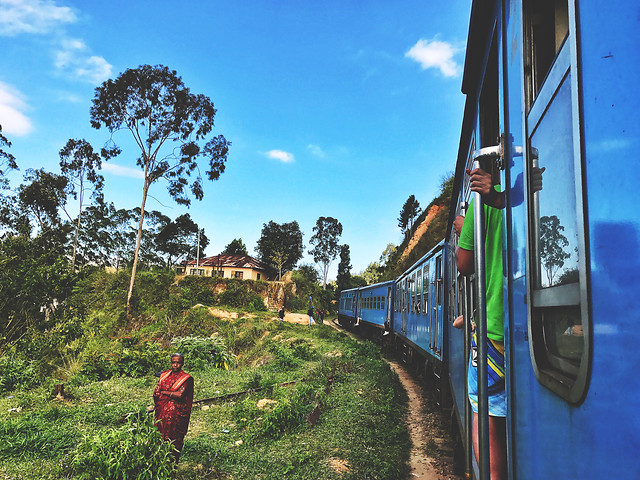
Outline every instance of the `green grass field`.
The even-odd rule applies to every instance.
[[[260,313],[236,320],[205,319],[198,324],[198,334],[218,335],[235,355],[233,366],[228,370],[201,362],[197,368],[189,368],[189,355],[184,368],[195,378],[195,400],[255,389],[260,390],[226,399],[195,404],[179,467],[172,478],[185,479],[399,479],[407,477],[410,440],[404,420],[407,407],[406,395],[397,377],[382,358],[378,347],[369,342],[357,342],[326,324],[310,327],[271,320],[273,313]],[[2,393],[0,400],[0,479],[107,478],[171,478],[165,469],[164,452],[158,449],[149,415],[143,412],[152,402],[152,390],[157,380],[152,371],[137,377],[119,375],[99,382],[86,375],[71,375],[64,388],[71,397],[63,401],[51,397],[51,381],[31,389],[20,387]],[[110,470],[101,477],[83,467],[89,460]],[[313,425],[305,417],[315,409],[320,414]],[[123,423],[119,422],[127,413],[134,413]],[[285,387],[278,384],[290,381],[296,382]]]

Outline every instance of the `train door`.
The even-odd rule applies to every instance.
[[[435,264],[435,295],[436,301],[435,301],[433,318],[434,326],[434,344],[433,349],[436,354],[440,355],[442,347],[442,332],[440,326],[440,322],[442,318],[443,308],[443,269],[442,254],[440,254],[436,257]]]
[[[406,337],[407,333],[407,327],[408,291],[407,285],[408,281],[407,277],[404,277],[401,283],[401,288],[402,292],[401,296],[402,300],[401,310],[402,320],[402,327],[401,331]]]
[[[465,122],[473,122],[474,127],[467,138],[467,168],[481,168],[492,175],[493,185],[500,185],[504,190],[505,182],[501,170],[504,149],[508,147],[509,132],[505,131],[504,112],[503,29],[502,2],[494,2],[489,5],[485,2],[473,2],[472,25],[468,42],[468,54],[463,81],[463,91],[467,96]],[[489,460],[489,424],[487,390],[487,289],[485,283],[484,243],[489,237],[485,229],[485,212],[480,196],[475,194],[469,195],[469,177],[464,175],[464,197],[473,199],[475,246],[474,250],[476,295],[473,309],[478,340],[478,369],[479,407],[478,420],[479,450],[478,475],[481,480],[490,479]],[[503,229],[505,210],[492,214],[500,226],[489,231],[493,244],[504,242]],[[497,298],[497,291],[501,294],[503,289],[491,288],[490,292],[492,325],[500,325],[495,319],[501,316],[497,305],[503,304]],[[505,450],[491,452],[500,455],[506,455]],[[509,421],[507,405],[507,426]],[[491,287],[497,286],[491,281]],[[505,325],[508,320],[505,314]],[[496,279],[495,273],[491,278]]]
[[[431,267],[429,285],[431,301],[430,309],[428,315],[428,324],[429,346],[430,351],[434,351],[436,342],[435,333],[436,329],[435,324],[437,315],[438,301],[436,284],[437,272],[436,264],[433,257],[430,259]]]

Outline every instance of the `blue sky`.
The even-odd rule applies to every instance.
[[[299,221],[306,250],[316,221],[321,216],[335,216],[343,225],[342,243],[350,244],[353,273],[358,273],[379,256],[388,243],[399,244],[402,238],[396,221],[403,204],[412,193],[424,207],[436,195],[443,176],[454,169],[464,102],[460,89],[470,5],[470,0],[270,1],[138,1],[0,0],[0,124],[21,170],[10,175],[12,186],[19,186],[26,168],[42,168],[59,173],[59,151],[70,138],[84,138],[98,149],[109,139],[108,131],[90,128],[89,109],[96,85],[140,64],[163,64],[176,71],[193,93],[208,95],[217,107],[216,130],[232,143],[225,172],[217,182],[206,182],[204,200],[187,209],[170,200],[163,183],[153,184],[147,206],[173,218],[188,212],[212,240],[206,254],[218,254],[233,238],[242,238],[252,255],[264,223]],[[105,197],[119,208],[133,208],[140,205],[142,182],[135,160],[139,154],[124,131],[113,136],[123,154],[104,165]],[[337,259],[328,276],[335,278]],[[313,263],[308,254],[301,262]]]

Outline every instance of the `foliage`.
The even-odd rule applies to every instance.
[[[342,225],[338,220],[332,217],[319,217],[313,229],[314,233],[309,242],[313,247],[309,252],[313,257],[315,262],[322,267],[323,281],[323,287],[326,287],[327,281],[328,270],[331,263],[336,257],[339,251],[338,241],[342,233]]]
[[[565,251],[565,247],[569,246],[569,242],[564,234],[562,233],[565,229],[556,215],[544,216],[540,217],[539,228],[539,251],[540,258],[544,266],[547,282],[546,286],[550,286],[554,283],[554,279],[559,269],[563,267],[565,262],[571,255]]]
[[[226,246],[221,254],[236,255],[240,255],[247,256],[248,252],[246,246],[240,237],[236,239],[234,239]]]
[[[185,363],[189,369],[202,369],[210,367],[229,369],[233,365],[234,359],[234,355],[228,351],[224,343],[223,339],[217,336],[211,337],[204,337],[190,336],[188,337],[176,337],[171,342],[171,346],[173,350],[184,355],[185,359]]]
[[[19,186],[19,196],[20,206],[35,220],[41,232],[55,228],[60,225],[59,209],[65,206],[67,199],[67,195],[66,191],[68,180],[66,177],[48,172],[43,169],[38,170],[28,169],[25,175],[24,180],[31,183]]]
[[[23,457],[30,459],[41,457],[53,459],[72,447],[74,443],[73,432],[56,424],[46,417],[42,416],[32,416],[31,418],[0,421],[0,437],[2,441],[0,445],[0,458]]]
[[[143,229],[144,208],[150,186],[161,178],[167,181],[169,194],[178,204],[189,205],[190,201],[185,190],[189,182],[188,178],[195,173],[195,178],[189,187],[192,194],[200,201],[203,197],[202,179],[198,162],[200,156],[208,159],[208,169],[205,173],[209,180],[217,180],[224,171],[230,143],[221,135],[208,137],[213,129],[216,110],[211,100],[206,96],[192,94],[175,71],[163,66],[142,65],[138,68],[125,70],[116,80],[108,80],[97,88],[90,112],[92,126],[97,129],[104,125],[112,134],[123,128],[128,129],[142,152],[136,163],[144,171],[144,184],[140,212],[140,219],[126,308],[129,312]],[[171,149],[166,143],[178,144]]]
[[[168,267],[178,264],[191,258],[201,257],[204,255],[204,249],[209,245],[209,240],[204,233],[204,229],[199,229],[188,213],[179,216],[173,221],[166,217],[163,218],[162,223],[155,238],[155,247],[158,252],[164,255]],[[198,253],[198,244],[200,249]]]
[[[402,256],[410,240],[409,236],[405,236],[403,243],[396,248],[390,243],[383,252],[380,259],[382,274],[378,281],[385,281],[394,279],[428,252],[446,236],[448,217],[448,209],[453,189],[453,183],[454,177],[452,173],[443,177],[438,195],[416,219],[414,224],[421,224],[434,206],[439,208],[437,213],[427,227],[425,232],[408,255]]]
[[[61,251],[61,230],[46,231],[34,239],[21,236],[8,236],[0,241],[0,314],[0,345],[20,337],[30,328],[43,329],[48,315],[57,303],[68,297],[76,277],[70,272],[68,263]]]
[[[283,272],[293,269],[297,263],[302,257],[304,252],[302,240],[302,234],[297,221],[281,224],[271,221],[267,224],[263,224],[261,236],[257,243],[256,250],[261,261],[272,266],[278,274],[278,278],[281,278]]]
[[[38,369],[35,360],[27,361],[10,356],[0,357],[0,393],[12,391],[17,388],[24,389],[28,389],[32,388],[39,383]]]
[[[102,159],[99,154],[94,151],[92,145],[85,140],[79,140],[69,139],[67,143],[60,152],[60,166],[62,175],[67,178],[67,193],[77,200],[79,204],[73,244],[72,262],[72,268],[75,268],[77,247],[79,231],[81,223],[81,216],[84,204],[84,198],[86,187],[85,182],[93,184],[92,196],[97,198],[102,202],[102,190],[104,183],[104,178],[96,172],[101,168]],[[109,152],[105,149],[103,152],[106,158],[111,154],[117,152]]]
[[[350,288],[351,271],[350,256],[350,250],[349,245],[345,244],[340,246],[340,262],[338,265],[338,269],[336,281],[337,281],[337,290],[340,291]]]
[[[169,354],[161,348],[158,343],[139,340],[137,336],[127,335],[115,341],[111,341],[107,339],[92,339],[81,353],[80,358],[82,362],[82,373],[88,378],[95,380],[103,380],[117,376],[139,377],[162,370],[167,361]]]
[[[381,276],[382,266],[377,262],[372,262],[361,272],[360,276],[366,281],[367,285],[369,285],[377,283]]]
[[[18,169],[18,166],[13,155],[7,152],[0,148],[0,187],[7,187],[7,182],[6,175],[9,170]],[[0,147],[4,146],[11,147],[11,143],[2,133],[2,125],[0,125]]]
[[[420,214],[421,210],[419,203],[416,199],[414,195],[410,195],[406,202],[404,204],[400,213],[398,220],[398,225],[403,233],[410,233],[413,229],[414,219]]]
[[[73,452],[72,459],[70,463],[71,470],[81,479],[107,478],[113,480],[134,478],[140,480],[146,479],[151,480],[171,479],[174,468],[171,445],[163,441],[159,432],[153,424],[153,417],[142,410],[129,416],[126,423],[122,427],[102,430],[94,434],[85,436]]]

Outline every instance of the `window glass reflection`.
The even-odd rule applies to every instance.
[[[531,138],[532,164],[530,179],[533,196],[534,217],[535,245],[535,261],[537,265],[537,289],[578,282],[578,246],[576,210],[574,157],[571,112],[570,74],[568,74],[546,112],[543,116]]]

